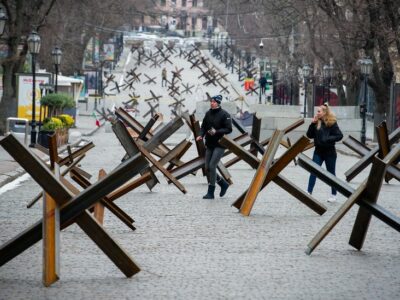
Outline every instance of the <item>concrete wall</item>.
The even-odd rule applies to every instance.
[[[349,119],[360,118],[360,110],[359,106],[337,106],[335,107],[331,107],[331,109],[336,115],[338,119]],[[316,114],[317,107],[315,107],[314,111]]]
[[[260,118],[262,119],[261,126],[261,140],[270,137],[275,129],[283,129],[302,118],[302,113],[303,107],[301,106],[275,105],[255,104],[249,106],[249,112],[254,113]],[[356,138],[360,137],[362,119],[359,116],[359,107],[356,106],[332,107],[333,112],[335,113],[338,119],[338,124],[345,137],[351,135]],[[312,118],[306,118],[304,124],[287,135],[292,140],[296,140],[303,135],[305,135],[308,128],[311,122]],[[196,118],[201,121],[203,119],[204,115],[209,109],[209,102],[205,102],[201,101],[196,103]],[[236,115],[236,107],[234,102],[226,102],[221,106],[231,114]],[[246,129],[250,132],[251,128]]]
[[[298,106],[292,105],[294,106],[284,105],[274,105],[256,104],[252,104],[254,105],[250,105],[249,110],[250,113],[256,113],[257,117],[261,118],[266,117],[287,117],[296,118],[301,117],[302,107],[303,106]]]
[[[261,139],[265,139],[272,135],[273,131],[276,129],[283,129],[297,121],[297,120],[301,118],[285,118],[281,117],[279,118],[263,117],[261,124]],[[361,127],[361,123],[362,119],[338,119],[338,124],[344,136],[352,135],[353,137],[358,138],[360,137]],[[296,140],[303,135],[305,135],[308,128],[311,122],[312,118],[306,118],[305,123],[297,128],[293,131],[288,134],[288,137],[292,140]]]
[[[196,114],[195,112],[196,119],[202,121],[206,112],[210,109],[210,103],[207,101],[200,101],[196,103]],[[221,105],[222,108],[232,115],[236,115],[237,111],[236,104],[233,102],[223,102]]]
[[[272,105],[258,104],[254,104],[249,106],[249,113],[256,113],[258,117],[301,117],[303,110],[303,106],[295,105],[291,106],[287,105]],[[331,109],[336,115],[338,119],[349,119],[360,118],[359,111],[359,106],[338,106],[336,107],[331,107]],[[314,107],[314,115],[316,112],[318,107]]]

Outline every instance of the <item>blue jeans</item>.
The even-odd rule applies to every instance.
[[[321,166],[324,161],[328,172],[329,172],[335,176],[335,172],[336,162],[337,157],[336,153],[332,154],[318,154],[314,152],[312,160],[320,166]],[[316,177],[315,175],[311,173],[309,178],[308,189],[307,189],[310,194],[311,194],[315,185],[316,181]],[[336,188],[335,190],[332,186],[332,195],[336,195],[337,193]]]
[[[205,158],[205,165],[206,173],[208,174],[209,178],[209,184],[213,186],[215,186],[216,180],[217,180],[217,176],[219,177],[216,172],[217,168],[217,166],[222,157],[224,153],[225,149],[220,147],[217,147],[213,148],[208,148],[206,149]]]

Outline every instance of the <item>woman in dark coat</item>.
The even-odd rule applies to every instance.
[[[337,155],[335,147],[335,143],[339,141],[343,138],[343,135],[337,124],[335,114],[330,109],[329,105],[326,103],[317,108],[317,113],[314,117],[307,131],[307,137],[314,140],[315,149],[312,160],[321,166],[324,161],[328,171],[335,176],[335,172]],[[316,179],[316,175],[310,174],[308,186],[308,193],[311,194],[315,185]],[[328,199],[328,202],[335,202],[337,192],[332,186],[331,195]]]

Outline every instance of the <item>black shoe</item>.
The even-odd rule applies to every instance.
[[[214,199],[214,195],[215,187],[216,186],[208,185],[208,189],[207,194],[203,196],[203,199]]]
[[[226,193],[226,192],[229,187],[228,181],[227,183],[223,178],[219,178],[221,179],[216,183],[221,187],[220,195],[219,193],[220,197],[223,197]]]

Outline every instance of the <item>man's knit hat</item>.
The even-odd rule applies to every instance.
[[[222,99],[222,95],[217,95],[212,97],[211,96],[211,100],[213,100],[217,102],[219,104],[221,104]]]

